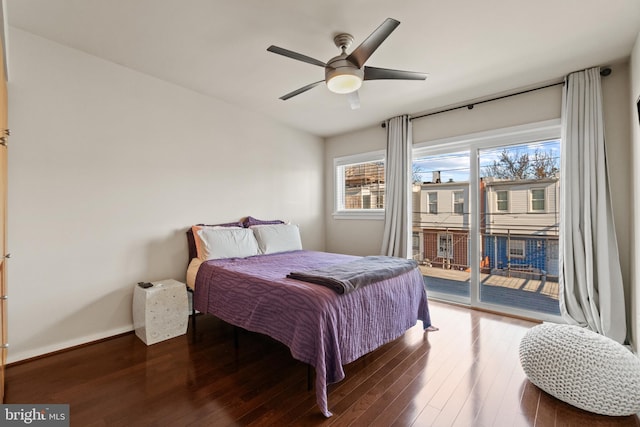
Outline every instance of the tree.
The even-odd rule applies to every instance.
[[[558,161],[549,151],[543,151],[536,149],[533,154],[517,152],[510,152],[505,148],[500,154],[498,159],[493,161],[493,163],[485,167],[484,174],[486,176],[509,180],[534,179],[539,179],[556,176],[559,172]]]
[[[551,153],[547,151],[541,151],[536,149],[534,153],[532,166],[534,178],[538,179],[555,176],[559,173],[558,161],[556,157],[553,157]]]
[[[421,184],[423,180],[422,174],[426,173],[425,172],[423,168],[416,164],[412,164],[412,182],[415,184]]]

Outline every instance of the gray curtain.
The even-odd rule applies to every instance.
[[[385,223],[382,248],[382,255],[408,258],[411,251],[409,230],[411,223],[411,203],[412,139],[412,128],[409,116],[403,115],[388,120],[386,124],[387,134],[387,143],[385,173]]]
[[[600,75],[598,67],[570,74],[565,80],[562,114],[562,143],[560,239],[560,307],[563,318],[569,323],[583,326],[622,343],[626,336],[626,322],[623,286],[611,201],[604,131]]]

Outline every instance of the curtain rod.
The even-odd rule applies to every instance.
[[[494,101],[499,100],[518,95],[524,94],[535,91],[545,89],[551,87],[560,85],[564,85],[564,81],[555,83],[549,84],[543,86],[521,91],[514,93],[500,96],[488,99],[470,103],[463,105],[433,112],[420,115],[410,118],[410,120],[413,120],[430,116],[439,114],[464,108],[471,110],[476,105]],[[611,74],[612,70],[608,67],[604,67],[600,72],[601,76],[605,77]],[[384,121],[381,125],[382,129],[386,127],[386,124]]]

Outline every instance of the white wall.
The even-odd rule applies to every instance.
[[[342,219],[334,219],[332,215],[335,209],[333,158],[337,157],[380,150],[385,150],[386,130],[377,125],[361,131],[346,134],[330,138],[326,141],[325,152],[325,181],[326,195],[325,199],[326,229],[326,250],[330,252],[343,253],[363,256],[380,254],[381,248],[381,240],[384,230],[384,221],[373,219],[362,220]]]
[[[631,119],[631,147],[632,153],[630,157],[632,162],[631,169],[632,203],[631,216],[632,220],[629,234],[633,236],[631,244],[631,278],[630,282],[631,294],[632,344],[637,355],[640,351],[640,225],[636,223],[640,217],[640,128],[638,115],[635,104],[640,96],[640,33],[639,33],[632,51],[630,65],[631,98],[627,100],[631,110],[629,115]]]
[[[606,134],[608,149],[615,221],[628,308],[631,303],[630,271],[631,267],[630,251],[631,245],[630,229],[633,225],[630,215],[631,209],[631,160],[629,97],[629,64],[625,62],[613,65],[611,75],[602,79]],[[477,105],[471,110],[466,108],[413,120],[413,140],[415,144],[444,138],[558,118],[561,112],[562,86],[555,86],[538,91]],[[326,203],[326,246],[328,251],[358,254],[379,253],[384,226],[382,219],[368,221],[335,219],[330,215],[333,208],[333,157],[385,149],[386,131],[377,125],[361,131],[329,138],[326,145],[325,180],[327,190]],[[636,63],[636,95],[640,84],[637,74],[640,67]],[[640,168],[640,155],[636,155],[636,169]],[[635,142],[639,144],[636,129]],[[635,295],[636,301],[640,301],[640,297]],[[636,239],[640,241],[640,233]]]
[[[253,113],[46,40],[11,27],[10,34],[9,124],[12,131],[9,161],[9,249],[13,256],[8,267],[10,295],[9,316],[10,362],[34,356],[132,329],[131,303],[134,283],[169,278],[184,279],[187,260],[185,229],[196,222],[228,222],[249,215],[264,219],[283,218],[299,224],[305,249],[324,250],[324,140],[286,127]]]

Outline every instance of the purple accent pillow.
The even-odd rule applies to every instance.
[[[190,226],[186,232],[188,245],[189,259],[189,263],[192,259],[197,257],[197,252],[195,240],[193,230]],[[196,226],[207,226],[230,227],[243,227],[243,223],[239,221],[235,222],[220,224],[209,225],[205,224],[196,224]]]
[[[242,221],[243,227],[248,228],[252,226],[261,225],[283,224],[286,222],[279,220],[260,220],[250,216],[248,216]]]

